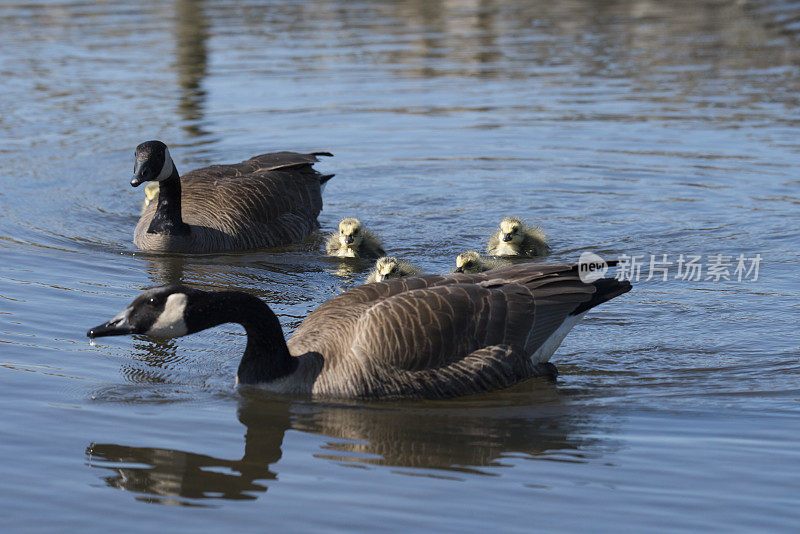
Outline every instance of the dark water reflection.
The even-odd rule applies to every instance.
[[[178,82],[183,91],[179,103],[179,112],[184,122],[183,129],[190,138],[204,137],[210,133],[203,129],[203,109],[206,94],[202,84],[207,72],[207,51],[206,42],[209,37],[209,24],[205,14],[205,0],[175,0],[175,7],[176,65],[178,72]]]
[[[255,391],[245,391],[239,402],[238,419],[245,428],[243,456],[239,459],[217,458],[188,451],[92,442],[85,450],[89,466],[114,473],[102,477],[109,486],[147,496],[144,500],[168,504],[198,504],[191,499],[256,499],[277,478],[286,431],[294,430],[323,437],[315,457],[349,467],[374,465],[421,470],[426,476],[457,480],[468,474],[501,475],[502,471],[484,471],[484,467],[509,467],[506,458],[543,459],[583,463],[602,456],[603,449],[609,447],[583,435],[600,423],[600,419],[571,414],[568,406],[553,401],[555,386],[544,380],[536,380],[531,383],[513,388],[499,397],[434,403],[364,404],[343,405],[273,400]]]

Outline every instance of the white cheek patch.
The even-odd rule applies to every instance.
[[[156,179],[158,182],[165,180],[171,176],[174,169],[174,165],[168,149],[169,148],[165,148],[164,153],[164,163],[162,167],[161,171]]]
[[[132,307],[129,306],[122,311],[109,321],[109,323],[114,324],[118,324],[122,322],[127,322],[129,317],[132,310]]]
[[[145,334],[155,337],[168,338],[180,337],[185,335],[189,332],[184,319],[184,314],[187,303],[187,298],[186,294],[180,293],[175,293],[168,297],[165,304],[164,309],[155,322]]]

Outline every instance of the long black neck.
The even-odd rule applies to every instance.
[[[246,348],[238,368],[237,375],[239,383],[246,384],[265,383],[285,376],[293,372],[297,365],[297,360],[290,355],[280,324],[276,316],[268,306],[256,297],[242,292],[225,291],[208,293],[203,302],[197,306],[192,315],[201,319],[187,323],[190,331],[194,332],[229,322],[241,324],[245,329],[247,337]]]
[[[164,180],[159,183],[159,188],[156,211],[147,230],[148,233],[167,235],[187,235],[191,232],[189,226],[182,221],[181,214],[181,186],[180,177],[176,168],[173,163],[173,171],[169,178]]]

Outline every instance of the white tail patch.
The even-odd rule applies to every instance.
[[[174,169],[174,165],[168,148],[165,148],[164,153],[164,163],[162,167],[161,171],[156,179],[158,182],[165,180],[171,176]]]
[[[566,336],[576,324],[580,322],[586,312],[575,315],[567,316],[560,326],[554,331],[530,357],[533,363],[540,363],[549,361],[549,360],[560,345]]]
[[[145,334],[155,337],[169,338],[180,337],[185,335],[189,332],[184,319],[184,314],[187,304],[187,295],[183,293],[175,293],[168,296],[163,310],[155,322]]]

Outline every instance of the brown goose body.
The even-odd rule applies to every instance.
[[[277,246],[303,240],[319,227],[317,217],[322,208],[321,184],[331,176],[323,176],[311,167],[319,155],[332,155],[322,152],[306,154],[290,152],[276,152],[257,156],[237,164],[211,166],[191,171],[179,177],[176,170],[170,178],[160,182],[158,197],[145,207],[134,231],[134,243],[140,250],[156,252],[212,252],[238,250]],[[176,180],[180,219],[185,224],[184,231],[177,232],[166,230],[154,223],[164,208],[165,195],[175,195]]]
[[[317,396],[357,398],[440,398],[493,391],[555,369],[546,363],[566,334],[588,309],[630,290],[630,283],[609,279],[588,283],[581,282],[574,265],[536,264],[517,264],[478,274],[431,275],[399,279],[356,287],[326,302],[308,316],[287,343],[291,355],[305,360],[296,377],[290,376],[268,387],[281,391],[307,391]]]
[[[608,278],[586,283],[581,281],[575,265],[545,264],[516,264],[479,274],[426,275],[358,286],[322,304],[306,318],[287,343],[275,314],[259,299],[243,292],[207,292],[181,286],[165,286],[144,292],[116,318],[87,332],[90,337],[127,334],[145,334],[162,337],[178,337],[231,321],[245,326],[248,343],[236,374],[238,383],[257,385],[276,392],[339,398],[443,398],[497,390],[541,374],[555,374],[555,369],[548,361],[565,336],[589,309],[630,290],[630,282]]]

